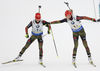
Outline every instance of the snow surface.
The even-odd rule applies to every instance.
[[[93,3],[93,1],[91,0],[0,0],[0,43],[0,71],[99,71],[100,69],[100,55],[99,57],[100,51],[100,47],[99,49],[100,43],[100,31],[99,33],[100,27],[100,23],[93,23],[95,22],[85,20],[83,21],[82,22],[83,27],[85,28],[88,45],[90,48],[93,60],[96,65],[96,67],[93,67],[93,66],[89,64],[85,49],[84,48],[81,39],[79,39],[79,43],[77,55],[77,62],[76,60],[77,66],[78,67],[76,70],[72,64],[72,58],[73,44],[72,33],[71,29],[69,25],[65,23],[53,25],[51,25],[52,27],[53,32],[59,56],[59,58],[57,58],[53,41],[52,36],[51,34],[44,37],[44,45],[43,43],[44,54],[43,61],[46,66],[46,68],[44,68],[38,64],[39,53],[37,40],[35,40],[32,44],[26,51],[21,58],[25,60],[23,62],[7,64],[8,65],[2,65],[2,62],[8,61],[13,59],[17,56],[19,52],[25,44],[27,40],[24,36],[25,34],[25,28],[32,19],[33,21],[35,13],[38,12],[38,6],[41,5],[42,7],[41,9],[42,19],[49,21],[59,20],[64,18],[64,13],[66,9],[68,9],[66,5],[63,3],[64,1],[69,2],[69,6],[73,9],[75,15],[86,16],[92,17],[95,18]],[[96,14],[96,19],[99,18],[99,0],[95,0]],[[47,28],[45,26],[44,28],[44,34],[48,33],[47,32]],[[30,37],[31,35],[31,29],[30,27],[29,31]]]

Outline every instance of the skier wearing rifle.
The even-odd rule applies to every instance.
[[[43,53],[43,47],[42,49],[43,43],[42,35],[43,33],[43,26],[44,24],[47,28],[48,26],[48,32],[47,30],[48,34],[50,34],[50,30],[51,28],[50,23],[45,21],[46,20],[41,20],[41,14],[40,13],[36,13],[35,15],[35,19],[30,22],[26,27],[25,29],[26,35],[26,36],[24,37],[29,38],[25,45],[20,52],[18,56],[19,57],[17,57],[14,59],[15,61],[20,59],[23,54],[25,51],[36,38],[38,40],[39,48],[39,59],[40,63],[42,63]],[[30,38],[29,37],[28,30],[31,26],[32,28],[32,33],[31,31],[32,34]]]
[[[91,60],[91,55],[90,50],[87,43],[85,30],[84,29],[82,25],[81,26],[81,21],[79,20],[90,20],[94,22],[95,22],[97,21],[93,18],[91,18],[84,16],[75,16],[73,15],[73,11],[71,10],[66,10],[65,13],[65,17],[67,17],[61,20],[56,21],[52,21],[51,24],[56,24],[66,22],[69,24],[72,30],[73,34],[74,45],[72,57],[72,63],[75,64],[76,62],[76,57],[78,45],[78,43],[79,35],[81,37],[82,41],[87,53],[89,62],[92,63],[93,63],[92,58]]]

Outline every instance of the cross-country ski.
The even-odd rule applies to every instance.
[[[46,66],[42,63],[44,62],[39,62],[39,64],[45,68]]]
[[[74,61],[73,65],[76,69],[77,68],[76,63]]]
[[[24,60],[12,60],[10,61],[4,62],[1,64],[7,64],[15,62],[19,62]]]

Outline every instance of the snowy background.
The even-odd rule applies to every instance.
[[[73,9],[75,15],[86,16],[90,17],[95,18],[93,0],[0,0],[0,43],[0,71],[62,71],[99,71],[100,69],[100,45],[100,31],[99,33],[100,27],[100,23],[95,23],[91,21],[87,21],[87,20],[82,21],[82,25],[84,26],[86,33],[88,45],[90,48],[93,60],[96,65],[96,67],[93,67],[93,66],[89,64],[87,56],[81,40],[82,39],[79,39],[79,43],[77,55],[77,62],[76,60],[77,66],[78,67],[76,70],[72,64],[72,53],[74,45],[73,44],[72,32],[70,27],[68,24],[64,23],[60,24],[52,25],[52,28],[59,56],[59,58],[57,58],[53,41],[52,36],[51,34],[44,37],[44,45],[43,43],[44,54],[43,61],[46,66],[46,68],[44,68],[38,64],[39,53],[37,40],[35,40],[32,44],[26,51],[21,58],[25,60],[24,61],[19,63],[15,63],[4,65],[2,65],[2,62],[8,61],[14,59],[19,53],[22,48],[25,44],[27,40],[24,36],[25,34],[25,28],[29,23],[30,21],[34,19],[35,13],[38,12],[38,6],[40,5],[42,6],[41,10],[42,18],[43,19],[47,21],[51,21],[63,19],[65,17],[64,14],[67,9],[68,9],[66,5],[65,6],[64,1],[69,2],[69,6]],[[96,15],[96,19],[100,18],[99,17],[99,0],[95,0]],[[44,28],[44,34],[48,33],[47,32],[47,28],[45,26]],[[31,37],[31,28],[28,30],[30,35]]]
[[[100,0],[99,1],[99,18],[100,16]]]

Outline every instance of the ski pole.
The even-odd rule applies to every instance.
[[[44,38],[47,34],[44,34],[46,35],[43,35]]]
[[[41,5],[37,6],[39,7],[39,14],[40,12]]]
[[[95,4],[94,0],[93,0],[94,12],[96,20],[97,19],[96,14]]]
[[[54,38],[53,32],[51,27],[51,31],[54,44],[56,53],[57,54],[57,58],[58,56],[59,58],[57,49],[56,44]]]
[[[70,10],[71,10],[69,6],[69,3],[68,2],[64,2],[67,6],[69,9]]]

